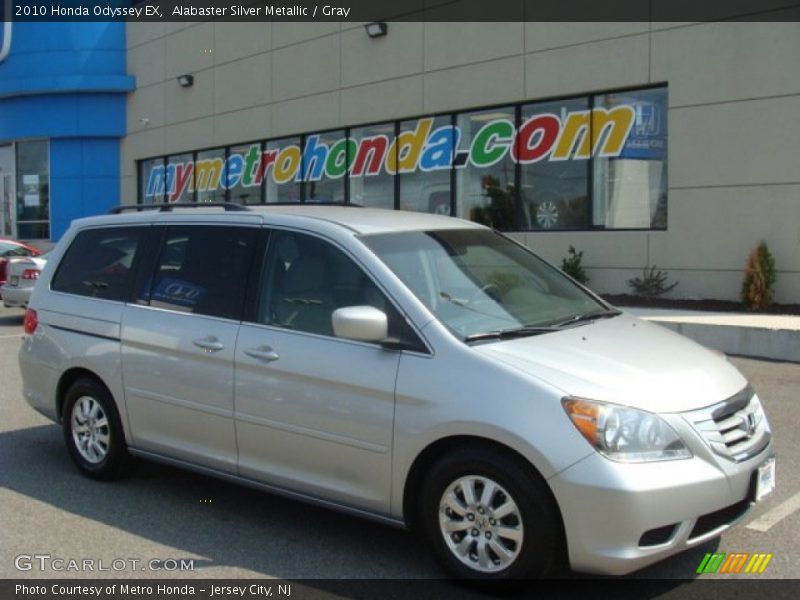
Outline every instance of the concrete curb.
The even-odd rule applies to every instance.
[[[625,311],[673,330],[694,340],[703,345],[717,349],[728,354],[792,362],[800,362],[800,317],[772,317],[768,315],[741,315],[734,313],[728,316],[723,313],[702,313],[695,311],[661,311],[657,309],[624,308]]]

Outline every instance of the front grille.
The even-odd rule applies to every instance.
[[[736,462],[741,462],[758,454],[769,444],[771,433],[761,404],[751,387],[747,385],[745,389],[728,399],[713,406],[683,414],[705,440],[715,453]]]
[[[711,532],[724,526],[729,525],[736,521],[744,515],[750,507],[751,503],[748,498],[737,503],[711,513],[702,516],[698,518],[690,534],[689,539],[696,538]]]

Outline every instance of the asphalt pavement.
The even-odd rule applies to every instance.
[[[426,579],[443,577],[424,544],[411,533],[157,464],[140,461],[131,477],[114,483],[95,482],[80,475],[66,456],[60,429],[29,408],[22,398],[17,356],[22,332],[22,311],[0,308],[0,578],[77,578],[81,577],[170,578],[276,578],[292,580],[326,578]],[[761,578],[800,578],[797,557],[800,553],[800,509],[800,416],[797,393],[800,388],[800,365],[734,358],[730,359],[751,379],[764,403],[773,429],[778,458],[776,491],[750,513],[745,522],[714,541],[633,574],[629,578],[692,578],[705,552],[772,552],[773,558]],[[93,559],[95,571],[54,570],[52,559]],[[193,571],[179,571],[180,562],[193,561]],[[108,570],[98,571],[101,562]]]

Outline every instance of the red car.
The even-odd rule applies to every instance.
[[[6,283],[7,275],[7,267],[9,259],[19,257],[39,256],[41,251],[31,246],[15,240],[0,237],[0,287]]]

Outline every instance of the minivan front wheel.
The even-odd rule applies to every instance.
[[[81,471],[93,478],[104,480],[114,479],[125,473],[129,460],[120,419],[110,393],[97,381],[86,378],[77,381],[71,385],[65,397],[62,415],[62,422],[64,437],[70,456]]]
[[[558,512],[544,482],[515,458],[489,448],[465,448],[448,455],[435,464],[425,481],[421,502],[422,525],[426,535],[442,565],[455,577],[468,579],[505,580],[536,578],[551,574],[561,559],[561,531]]]

